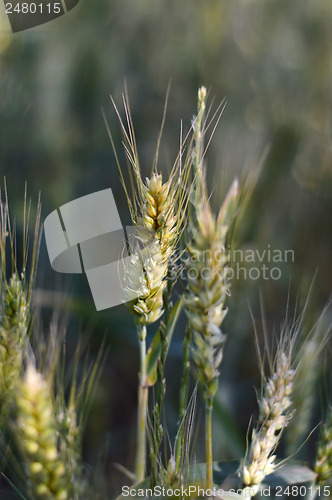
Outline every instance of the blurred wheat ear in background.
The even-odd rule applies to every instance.
[[[27,348],[31,318],[31,296],[35,280],[40,240],[40,201],[38,202],[31,256],[28,252],[28,239],[30,219],[30,204],[27,200],[27,187],[25,191],[24,204],[23,238],[22,247],[22,269],[18,269],[16,250],[16,232],[12,228],[9,213],[9,207],[6,186],[4,193],[4,201],[0,190],[1,219],[0,238],[0,256],[1,260],[0,281],[0,306],[1,310],[0,319],[0,427],[5,424],[6,419],[11,410],[13,397],[18,387],[20,378],[23,371],[23,363]],[[8,273],[10,277],[7,281]]]
[[[91,496],[92,475],[88,485],[82,454],[83,433],[95,386],[100,376],[104,359],[102,344],[98,356],[90,365],[85,364],[81,381],[78,372],[78,366],[82,353],[79,345],[71,369],[64,367],[65,355],[65,341],[62,331],[55,323],[47,341],[37,321],[34,326],[35,312],[32,307],[32,299],[36,275],[40,238],[40,201],[38,202],[32,244],[29,240],[30,205],[25,192],[23,242],[17,241],[16,230],[12,228],[6,189],[5,200],[1,199],[1,219],[0,242],[1,261],[0,316],[0,453],[3,469],[2,474],[20,497],[29,500],[86,500]],[[22,248],[22,269],[18,268],[17,245]],[[15,485],[5,474],[6,469],[11,470]],[[71,385],[65,382],[70,373]]]
[[[32,498],[49,500],[53,499],[60,500],[65,500],[69,498],[68,493],[71,487],[65,466],[59,455],[57,447],[57,435],[55,417],[50,385],[30,364],[27,368],[23,384],[17,397],[17,438],[22,454],[28,482],[28,491]]]

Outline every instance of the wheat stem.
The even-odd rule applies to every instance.
[[[207,398],[205,407],[206,413],[206,423],[205,421],[206,429],[206,486],[207,490],[212,490],[213,482],[213,465],[212,442],[212,420],[213,398]]]
[[[146,423],[148,399],[148,388],[146,385],[146,326],[138,324],[137,323],[140,352],[140,370],[139,379],[138,402],[137,431],[137,441],[136,460],[135,469],[137,481],[142,481],[145,476],[146,448]]]
[[[164,307],[164,318],[160,326],[160,331],[161,349],[160,356],[158,364],[157,377],[157,404],[158,410],[155,414],[156,418],[154,424],[156,431],[160,430],[160,423],[161,411],[163,403],[166,390],[166,385],[164,377],[165,366],[167,353],[168,349],[168,342],[166,334],[166,330],[169,320],[172,305],[170,300],[171,294],[172,289],[174,282],[172,278],[172,267],[170,264],[168,271],[167,280],[167,284],[164,295],[163,299]]]
[[[185,411],[187,399],[188,387],[189,376],[190,368],[190,347],[191,333],[190,326],[188,323],[186,327],[186,332],[183,344],[183,369],[180,392],[179,422],[180,426],[178,435],[176,451],[176,466],[178,472],[181,465],[181,450],[184,444],[184,421]]]

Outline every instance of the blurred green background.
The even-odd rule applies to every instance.
[[[195,111],[198,86],[206,85],[216,105],[225,97],[227,105],[210,147],[208,157],[209,183],[216,208],[233,176],[258,180],[240,225],[238,241],[242,249],[294,249],[295,261],[281,264],[282,276],[277,280],[237,280],[234,284],[224,329],[229,335],[222,371],[218,409],[215,413],[215,459],[241,458],[248,421],[255,406],[254,386],[259,383],[250,306],[260,333],[261,313],[259,295],[263,296],[267,331],[272,334],[273,324],[277,329],[285,315],[288,299],[293,312],[297,300],[301,309],[315,274],[305,325],[309,331],[331,294],[332,131],[332,0],[163,0],[80,0],[79,5],[65,16],[42,26],[12,36],[1,4],[0,33],[0,175],[6,177],[12,216],[21,224],[25,180],[35,208],[39,190],[42,195],[42,218],[67,201],[108,187],[112,187],[123,224],[130,224],[129,215],[101,110],[105,111],[121,160],[125,165],[119,124],[109,99],[111,93],[119,106],[126,79],[142,168],[148,175],[152,163],[167,86],[172,83],[160,163],[165,172],[169,171],[178,149],[181,119],[187,131]],[[57,275],[50,267],[43,238],[41,249],[36,301],[41,310],[46,331],[56,300],[55,292],[67,292],[71,300],[63,300],[59,315],[69,317],[67,331],[69,345],[74,349],[80,332],[89,344],[91,357],[96,356],[104,335],[110,350],[96,395],[86,435],[85,454],[88,463],[95,464],[100,453],[104,454],[111,491],[116,491],[123,480],[112,465],[115,461],[132,469],[134,451],[137,371],[138,365],[134,323],[123,306],[96,314],[85,276]],[[181,365],[181,341],[184,329],[184,318],[176,333],[167,366],[169,378],[166,415],[171,436],[175,429],[178,382]],[[331,384],[329,366],[332,349],[328,346],[324,353],[311,423],[320,422]],[[310,441],[303,456],[309,459],[315,446]],[[259,159],[265,149],[266,155],[259,177]],[[197,460],[203,459],[203,451],[197,443]],[[203,423],[198,402],[197,417]]]

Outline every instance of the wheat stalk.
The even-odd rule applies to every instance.
[[[212,412],[213,400],[218,388],[219,370],[223,355],[223,350],[226,337],[219,328],[227,312],[224,306],[226,298],[229,292],[229,283],[227,279],[227,270],[228,258],[225,250],[227,233],[229,225],[229,213],[236,201],[238,190],[237,180],[235,181],[230,190],[217,218],[213,216],[209,203],[205,200],[196,207],[195,218],[195,225],[191,224],[192,241],[187,245],[187,252],[188,256],[186,261],[188,289],[185,300],[187,315],[192,332],[192,345],[191,350],[198,378],[202,384],[206,407],[207,470],[207,488],[212,488]]]
[[[23,262],[22,272],[18,272],[16,254],[16,233],[12,231],[9,214],[9,206],[7,192],[5,185],[5,197],[3,202],[0,189],[0,259],[1,263],[0,272],[0,428],[5,424],[12,402],[13,396],[22,371],[22,364],[28,343],[28,332],[30,324],[31,295],[35,277],[40,237],[39,225],[40,219],[40,199],[38,204],[33,243],[32,256],[30,260],[31,268],[29,286],[27,282],[25,270],[28,262],[28,241],[30,210],[30,205],[27,201],[27,188],[25,189],[24,208],[23,242],[22,246]],[[6,277],[7,268],[11,269],[11,276],[8,283]],[[8,263],[6,256],[8,249],[12,260]]]
[[[194,206],[189,225],[190,240],[186,247],[187,253],[186,263],[187,275],[187,292],[185,298],[186,311],[192,335],[192,342],[191,351],[199,381],[202,383],[206,409],[206,461],[207,471],[206,476],[208,489],[212,488],[212,416],[213,400],[218,387],[219,369],[222,360],[224,344],[226,337],[219,328],[227,312],[225,305],[226,297],[229,293],[229,283],[227,277],[228,256],[226,250],[226,239],[230,223],[238,197],[238,183],[236,179],[229,191],[217,217],[213,215],[208,198],[203,160],[204,156],[203,141],[205,131],[204,114],[206,107],[206,90],[203,86],[198,93],[198,113],[193,125],[195,141],[194,155],[195,177]],[[187,375],[184,371],[184,381]]]
[[[50,385],[41,373],[37,372],[33,365],[29,365],[17,396],[17,428],[16,432],[17,442],[21,450],[30,498],[34,500],[67,500],[69,487],[65,466],[59,455],[57,448],[57,431]]]
[[[109,131],[111,142],[127,198],[133,225],[135,229],[129,240],[129,248],[130,254],[125,267],[125,290],[130,298],[136,297],[128,302],[128,306],[136,321],[140,351],[140,364],[138,406],[136,472],[137,480],[143,480],[145,473],[146,439],[146,416],[148,401],[148,388],[146,382],[146,326],[158,320],[164,312],[164,295],[167,285],[167,279],[169,270],[176,260],[175,251],[176,245],[181,235],[187,201],[186,187],[192,160],[188,154],[183,163],[183,148],[182,144],[168,179],[164,181],[161,173],[158,169],[158,160],[160,143],[165,121],[168,93],[166,99],[161,129],[158,138],[156,151],[152,166],[151,174],[144,182],[139,162],[135,134],[130,111],[127,91],[123,96],[123,103],[127,122],[123,122],[115,103],[112,98],[113,104],[120,123],[124,138],[124,145],[133,184],[133,197],[128,194],[112,137]]]
[[[27,340],[28,316],[28,310],[26,297],[23,283],[15,273],[11,278],[8,284],[5,283],[4,301],[3,305],[2,316],[0,323],[0,422],[2,425],[5,421],[12,402],[13,395],[17,386],[22,367],[23,356]]]

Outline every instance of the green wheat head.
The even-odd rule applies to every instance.
[[[54,412],[51,386],[41,373],[37,372],[33,365],[29,365],[16,400],[17,406],[17,428],[16,433],[18,444],[20,448],[24,464],[24,468],[27,479],[27,485],[30,498],[36,500],[67,500],[70,483],[66,471],[65,465],[59,454],[57,446],[58,437]]]

